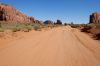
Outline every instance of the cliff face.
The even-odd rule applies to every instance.
[[[88,23],[100,24],[100,12],[95,12],[97,13],[93,13],[91,16],[90,14],[90,22]]]
[[[34,22],[35,21],[33,17],[30,17],[24,14],[17,10],[13,7],[9,5],[4,4],[0,4],[0,21],[14,22],[22,23],[29,22],[27,23],[32,22]]]

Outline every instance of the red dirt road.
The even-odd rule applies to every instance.
[[[61,27],[52,29],[47,31],[33,32],[28,33],[25,37],[11,42],[7,43],[7,46],[4,46],[0,48],[0,66],[100,66],[100,44],[96,41],[92,39],[87,35],[78,31],[77,29],[72,29],[72,28],[68,26],[66,27]]]

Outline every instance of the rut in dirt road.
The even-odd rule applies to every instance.
[[[33,32],[27,35],[29,35],[27,38],[23,38],[12,42],[8,44],[10,45],[8,46],[0,49],[0,66],[100,66],[100,62],[98,58],[97,59],[96,55],[91,51],[94,50],[88,47],[85,46],[89,44],[87,43],[91,43],[92,39],[87,42],[85,42],[85,39],[81,39],[80,37],[82,36],[81,32],[77,32],[77,30],[70,28],[72,27],[66,26],[68,27],[61,27],[52,29],[48,31],[42,31],[39,33],[35,35],[34,34]],[[84,36],[86,39],[87,40],[88,38]],[[93,44],[96,43],[95,41]]]

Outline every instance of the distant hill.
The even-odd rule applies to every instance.
[[[28,23],[32,22],[36,22],[35,21],[34,17],[30,17],[22,13],[15,8],[7,4],[1,3],[0,4],[0,21],[13,22],[24,23],[28,22]]]

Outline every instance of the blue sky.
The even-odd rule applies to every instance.
[[[67,22],[69,23],[73,21],[75,23],[88,23],[89,21],[89,15],[94,12],[100,12],[100,0],[0,0],[0,2],[1,2],[12,5],[13,6],[22,12],[29,16],[32,16],[36,18],[37,19],[45,21],[46,20],[51,20],[56,21],[58,19],[62,20],[63,22]]]

